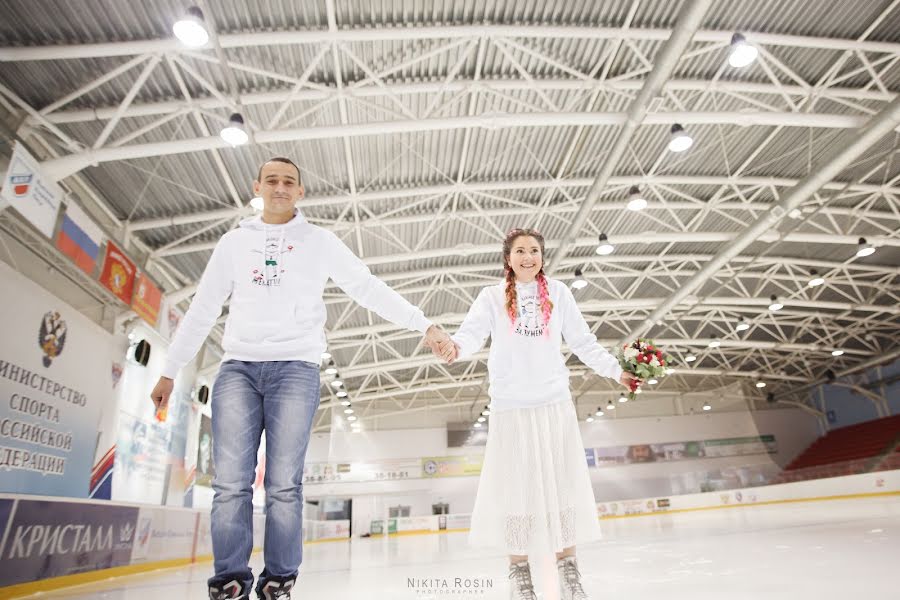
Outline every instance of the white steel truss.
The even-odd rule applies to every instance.
[[[568,283],[581,267],[589,287],[576,295],[590,325],[607,347],[649,330],[677,357],[678,371],[647,397],[767,379],[780,396],[799,402],[829,367],[859,388],[853,368],[894,352],[900,321],[897,265],[890,261],[900,243],[900,155],[898,82],[900,43],[867,39],[896,6],[894,2],[855,39],[741,32],[761,50],[756,75],[726,77],[724,58],[733,32],[700,27],[708,2],[687,2],[674,29],[647,28],[638,23],[636,2],[621,26],[488,24],[402,27],[345,27],[333,0],[322,0],[327,26],[317,30],[222,33],[206,48],[188,51],[173,39],[0,48],[0,61],[60,61],[123,57],[120,65],[36,106],[29,105],[10,82],[0,80],[0,103],[52,172],[162,284],[172,300],[188,300],[196,287],[196,271],[224,228],[253,213],[237,166],[254,171],[214,133],[232,111],[245,114],[254,152],[337,141],[335,183],[323,180],[300,204],[310,221],[333,230],[381,277],[448,329],[456,327],[478,289],[498,280],[498,241],[512,221],[552,232],[547,244],[554,276]],[[484,399],[485,354],[446,368],[424,353],[418,336],[384,323],[331,286],[326,289],[329,346],[352,396],[374,420],[399,412],[470,406]],[[86,171],[175,155],[194,166],[206,156],[225,195],[196,210],[123,215]],[[674,122],[706,133],[692,153],[676,158],[665,150],[664,134]],[[305,51],[310,58],[296,72],[257,60],[246,49]],[[606,397],[615,388],[587,375],[573,358],[573,389],[578,398]],[[193,187],[193,181],[146,172],[165,192],[153,201],[163,208]],[[591,65],[554,47],[562,40],[594,45]],[[832,56],[841,53],[824,72],[811,79],[798,56]],[[116,103],[84,109],[83,99],[114,86],[120,91]],[[649,206],[637,215],[625,209],[630,186],[640,186]],[[177,95],[161,98],[146,90],[158,77],[173,80]],[[599,233],[608,233],[618,250],[605,258],[592,253]],[[334,392],[328,385],[318,428],[328,427]],[[878,249],[870,260],[854,256],[861,236]],[[212,332],[211,356],[219,352],[224,316]],[[558,153],[548,156],[530,140],[550,146],[559,131]],[[720,61],[711,78],[697,75],[705,61]],[[480,150],[496,140],[505,145],[486,160]],[[774,292],[786,307],[774,314],[766,308]],[[827,281],[819,288],[808,287],[812,268]],[[256,78],[253,88],[240,89],[235,75]],[[509,169],[510,155],[531,169]],[[741,334],[733,326],[742,316],[750,328]],[[395,153],[379,164],[384,143]],[[3,228],[21,234],[6,215]]]

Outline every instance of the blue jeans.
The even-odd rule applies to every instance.
[[[223,363],[216,378],[212,392],[213,455],[215,471],[211,523],[215,576],[208,581],[210,586],[238,579],[251,588],[254,576],[248,565],[253,546],[252,521],[252,488],[261,433],[266,431],[266,469],[265,473],[266,509],[264,548],[265,569],[259,579],[264,584],[267,577],[296,577],[302,558],[302,473],[313,420],[320,401],[319,365],[301,361],[250,362],[230,360]]]

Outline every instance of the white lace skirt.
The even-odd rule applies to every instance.
[[[600,531],[595,501],[574,405],[569,399],[549,405],[492,412],[485,456],[470,527],[469,542],[472,546],[502,548],[509,554],[523,555],[559,552],[568,547],[598,539]]]

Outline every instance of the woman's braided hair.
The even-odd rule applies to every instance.
[[[545,241],[542,235],[534,229],[518,228],[510,230],[507,234],[503,244],[503,257],[505,269],[506,287],[505,292],[507,313],[512,323],[516,322],[518,314],[515,274],[510,264],[510,257],[513,244],[519,237],[532,237],[537,240],[541,250],[542,258],[545,250]],[[549,322],[553,307],[549,294],[548,282],[543,270],[543,265],[536,277],[542,317],[545,327]]]

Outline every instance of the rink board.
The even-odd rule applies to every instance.
[[[0,597],[12,598],[113,577],[190,564],[211,559],[212,552],[208,512],[177,508],[140,506],[102,501],[78,500],[63,501],[53,498],[0,495],[0,558],[6,568],[0,570]],[[726,491],[598,504],[598,517],[604,519],[649,516],[672,513],[815,501],[900,495],[900,470]],[[469,515],[429,515],[388,520],[387,535],[410,535],[468,529]],[[304,543],[349,539],[349,521],[327,522],[304,520]],[[263,515],[254,515],[254,547],[259,550],[263,542],[265,520]],[[373,522],[370,533],[383,536],[385,524]]]
[[[184,508],[149,506],[90,500],[62,500],[50,497],[0,495],[0,560],[4,567],[0,572],[0,597],[7,598],[113,577],[163,568],[176,567],[212,559],[209,512]],[[320,521],[304,520],[304,543],[330,539],[349,539],[349,521]],[[262,548],[265,530],[265,517],[261,514],[253,514],[253,531],[254,551]]]

